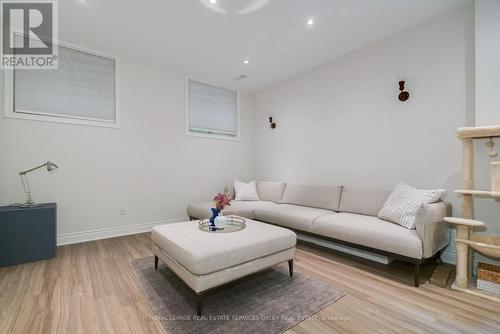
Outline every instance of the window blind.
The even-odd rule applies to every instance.
[[[58,70],[47,70],[43,69],[31,70],[18,69],[14,70],[14,113],[20,113],[42,115],[75,119],[94,120],[106,122],[116,122],[115,99],[115,79],[116,75],[115,60],[101,56],[63,46],[58,46]]]
[[[189,115],[189,132],[232,136],[237,136],[238,127],[237,92],[216,87],[192,80],[188,80],[189,92],[189,105],[188,109]]]

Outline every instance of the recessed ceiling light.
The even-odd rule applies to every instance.
[[[312,26],[314,23],[314,19],[310,18],[307,20],[307,25],[310,26]]]
[[[249,60],[244,60],[243,63],[245,64],[249,64]]]
[[[216,4],[217,0],[210,0],[209,2],[212,4]]]

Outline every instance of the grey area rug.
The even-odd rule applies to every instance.
[[[244,278],[224,286],[205,297],[203,308],[203,316],[196,317],[196,298],[194,292],[188,287],[171,271],[164,264],[160,264],[158,272],[154,270],[153,257],[133,259],[130,263],[137,279],[138,284],[153,311],[152,318],[160,320],[163,326],[170,334],[195,333],[213,334],[218,333],[236,333],[240,334],[255,333],[263,334],[274,333],[279,333],[293,326],[343,297],[344,293],[334,287],[300,272],[295,272],[293,278],[289,278],[288,269],[283,266],[278,266]]]

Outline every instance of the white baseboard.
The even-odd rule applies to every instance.
[[[57,245],[59,246],[72,244],[89,241],[104,239],[121,236],[150,232],[153,227],[157,225],[181,222],[190,220],[186,217],[184,218],[180,218],[168,220],[146,223],[113,227],[100,229],[97,229],[73,233],[61,234],[57,236]]]

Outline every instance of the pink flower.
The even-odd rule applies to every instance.
[[[216,207],[221,210],[225,208],[223,207],[230,206],[230,200],[228,195],[226,194],[218,193],[213,199],[216,203]]]

